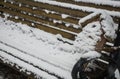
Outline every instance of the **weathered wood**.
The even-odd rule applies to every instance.
[[[38,15],[39,13],[39,15],[48,17],[53,18],[55,19],[64,21],[69,22],[76,24],[78,24],[79,19],[73,17],[69,17],[68,15],[68,17],[63,19],[61,16],[61,14],[55,13],[46,13],[44,9],[34,9],[33,11],[33,7],[30,6],[29,8],[24,5],[22,5],[22,3],[20,8],[19,5],[18,6],[15,2],[11,4],[9,3],[11,2],[7,2],[3,4],[11,7],[16,8],[17,8],[21,10],[25,11],[36,14]]]
[[[118,7],[110,5],[103,4],[99,5],[94,3],[82,2],[76,2],[72,0],[54,0],[57,1],[67,3],[73,4],[81,6],[93,7],[93,8],[106,10],[113,11],[120,12],[120,7]],[[120,18],[120,17],[115,17],[111,15],[116,23],[120,23],[118,21]]]
[[[26,0],[16,0],[14,1],[19,2],[24,4],[28,4],[34,7],[35,6],[40,8],[54,11],[59,12],[62,14],[62,13],[66,14],[77,17],[83,17],[91,13],[89,12],[84,12],[81,10],[82,11],[73,9],[57,6],[55,5],[49,5],[51,4],[37,2]]]
[[[100,17],[100,14],[96,14],[96,15],[90,18],[85,21],[80,23],[82,27],[83,27],[90,23],[95,21],[99,21]],[[88,14],[88,16],[89,16],[89,15]]]
[[[45,31],[55,34],[61,34],[64,38],[68,38],[69,39],[74,40],[76,35],[70,33],[57,29],[52,28],[44,25],[35,23],[33,21],[34,25],[35,26],[32,26],[31,21],[24,19],[25,18],[16,19],[13,17],[8,17],[8,19],[13,21],[16,22],[23,22],[21,23],[26,24],[33,27],[38,28]],[[15,15],[14,14],[14,16],[15,16]],[[23,19],[25,20],[22,20]]]
[[[96,4],[92,3],[84,2],[76,2],[72,0],[54,0],[56,1],[68,3],[75,4],[81,6],[85,6],[92,7],[96,8],[109,10],[112,11],[119,11],[120,13],[120,7],[117,7],[103,4],[101,5]]]
[[[37,79],[37,78],[35,78],[35,74],[33,74],[32,72],[29,71],[24,72],[22,71],[20,72],[20,70],[22,67],[21,67],[15,64],[15,63],[10,62],[11,64],[8,63],[5,63],[4,61],[0,59],[0,64],[4,64],[5,66],[8,66],[10,68],[15,71],[14,71],[19,72],[24,76],[28,77],[26,79]],[[30,74],[28,75],[27,72],[30,72]],[[0,56],[1,59],[2,57]],[[12,64],[13,64],[13,65]]]
[[[30,15],[29,14],[22,14],[19,12],[24,11],[25,12],[26,11],[26,13],[28,12],[28,13],[35,14],[44,18],[37,18],[37,20],[36,19],[31,19],[36,21],[38,21],[43,23],[50,24],[50,25],[55,26],[61,28],[61,29],[66,29],[66,30],[73,31],[73,32],[79,33],[81,30],[80,28],[79,29],[76,29],[71,26],[71,27],[67,27],[65,26],[65,23],[53,23],[54,20],[56,20],[56,19],[51,19],[51,18],[45,16],[45,13],[44,16],[43,15],[41,15],[40,11],[39,13],[36,13],[36,11],[35,12],[31,10],[31,12],[26,10],[30,10],[30,9],[27,8],[28,9],[21,7],[20,8],[18,6],[12,5],[13,4],[5,3],[4,5],[8,7],[8,9],[6,10],[4,9],[4,11],[6,11],[9,10],[9,8],[12,8],[13,10],[17,10],[18,11],[13,13],[13,14],[19,15],[19,16],[24,16],[24,17],[29,18],[27,16],[29,16],[30,17],[31,16],[31,18],[30,19],[36,16]],[[18,13],[17,13],[18,12]],[[47,15],[47,14],[46,14]],[[50,20],[49,20],[50,19]],[[62,21],[61,22],[62,22]]]
[[[82,29],[83,28],[78,28],[78,29],[71,27],[75,24],[78,25],[78,23],[79,19],[77,18],[80,18],[84,16],[90,16],[87,14],[91,14],[89,13],[77,10],[72,9],[59,6],[55,5],[52,5],[45,3],[36,2],[28,0],[13,0],[13,2],[10,1],[4,2],[3,1],[0,3],[4,5],[4,8],[1,8],[0,11],[7,13],[13,16],[18,16],[19,19],[12,18],[13,21],[18,21],[29,25],[32,26],[31,24],[34,23],[37,25],[35,27],[39,28],[48,32],[55,34],[62,34],[63,37],[66,37],[73,40],[75,38],[72,36],[76,36],[77,33],[80,33]],[[93,18],[88,19],[84,22],[80,23],[82,27],[86,26],[87,24],[92,22],[94,21],[98,21],[100,16],[98,13],[98,15],[91,17]],[[61,17],[61,14],[66,14],[70,15],[70,17],[64,18]],[[55,11],[55,13],[46,13],[45,10]],[[70,23],[70,27],[66,27],[67,22],[69,25]],[[46,24],[48,29],[47,29],[42,26],[46,26]],[[52,26],[55,28],[48,27],[48,25]],[[53,21],[58,21],[57,20],[62,22],[55,22]],[[72,32],[76,33],[76,34],[70,33]],[[23,22],[22,18],[23,19],[25,20]],[[68,33],[65,31],[69,31]],[[22,19],[20,19],[21,17]],[[43,27],[40,27],[41,26]],[[57,28],[59,29],[56,29]],[[54,30],[51,30],[52,29]]]

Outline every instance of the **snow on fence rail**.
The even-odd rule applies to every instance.
[[[99,18],[99,14],[97,14],[90,18],[87,18],[90,20],[87,20],[84,22],[80,24],[79,22],[81,19],[82,18],[86,16],[89,16],[90,12],[86,12],[78,10],[71,9],[63,7],[58,6],[56,5],[52,5],[45,3],[38,2],[34,2],[30,0],[10,0],[12,1],[6,0],[2,0],[2,2],[0,4],[3,6],[0,9],[0,11],[5,13],[9,14],[8,19],[12,20],[16,22],[21,22],[29,25],[33,27],[36,27],[45,31],[55,34],[60,34],[64,37],[69,39],[74,40],[76,35],[82,30],[81,28],[85,26],[87,24],[93,21],[95,21]]]

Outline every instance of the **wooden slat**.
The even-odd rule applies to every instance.
[[[35,23],[35,27],[48,32],[55,34],[60,34],[64,37],[69,39],[74,40],[76,35],[63,31],[51,28],[47,26],[40,24]],[[31,22],[26,20],[22,21],[22,19],[17,19],[11,18],[9,17],[8,19],[13,21],[16,22],[23,22],[21,23],[31,25]],[[7,9],[8,13],[10,13],[9,11],[8,11]],[[14,12],[12,13],[10,14],[14,14]],[[5,9],[4,8],[4,10],[5,10]],[[23,17],[23,19],[24,19],[24,18]],[[32,18],[31,17],[31,19],[32,19]],[[34,23],[34,22],[33,21],[33,23]]]
[[[80,23],[82,27],[83,27],[90,23],[95,21],[99,21],[100,17],[100,14],[98,14],[94,16],[93,17],[88,19],[84,22]],[[89,15],[88,14],[88,16],[89,16]]]
[[[117,7],[103,4],[102,5],[98,5],[93,3],[83,2],[76,2],[72,0],[54,0],[56,1],[68,3],[75,4],[81,6],[85,6],[97,8],[104,9],[112,11],[119,11],[120,13],[120,7]]]
[[[101,52],[104,46],[107,41],[105,37],[104,38],[104,34],[101,35],[101,40],[99,41],[98,42],[96,46],[96,51]]]
[[[26,0],[14,0],[21,3],[28,4],[32,6],[35,6],[41,8],[50,10],[62,13],[66,14],[77,17],[83,17],[91,13],[88,12],[84,12],[79,10],[76,10],[68,8],[58,6],[54,5],[52,5],[44,3],[37,2]]]
[[[73,4],[81,6],[86,6],[84,7],[88,6],[86,7],[91,7],[99,9],[103,9],[107,10],[112,11],[120,12],[120,7],[113,6],[109,5],[105,5],[105,4],[100,5],[92,3],[84,2],[76,2],[72,0],[54,0],[57,1],[67,3]],[[111,15],[116,23],[120,23],[119,22],[118,20],[120,19],[120,17],[115,17]]]
[[[3,65],[7,66],[13,70],[16,70],[14,71],[19,72],[23,75],[27,77],[27,79],[38,79],[34,76],[37,75],[33,73],[29,71],[27,71],[27,70],[23,72],[24,71],[20,71],[21,67],[17,65],[14,63],[10,62],[11,64],[6,63],[2,60],[0,58],[0,64],[5,64]],[[27,74],[27,72],[31,73],[29,74]],[[2,57],[1,56],[1,58],[2,58]]]
[[[65,38],[72,39],[70,40],[75,40],[75,37],[76,35],[69,34],[69,33],[58,30],[50,28],[51,27],[46,27],[42,25],[37,24],[36,27],[45,31],[55,34],[60,34]]]
[[[39,9],[35,10],[37,9],[33,10],[31,6],[28,8],[29,7],[25,7],[25,5],[22,5],[20,8],[18,4],[17,6],[15,1],[12,5],[10,5],[10,2],[6,2],[8,3],[4,3],[4,5],[8,5],[13,7],[15,8],[19,8],[21,10],[25,10],[31,13],[37,14],[41,14],[39,15],[44,16],[56,19],[64,21],[69,22],[76,24],[78,24],[79,19],[72,17],[68,17],[64,19],[61,17],[61,14],[55,13],[51,13],[47,14],[43,9]]]
[[[78,29],[73,28],[72,26],[70,27],[66,27],[65,24],[61,23],[63,24],[59,23],[55,23],[57,24],[53,23],[53,21],[49,21],[49,17],[45,17],[48,19],[44,19],[38,18],[34,20],[37,21],[42,22],[48,24],[49,24],[53,26],[59,27],[59,28],[68,30],[74,32],[78,33],[82,30],[80,28]],[[18,6],[7,3],[3,4],[6,5],[8,7],[13,8],[17,10],[24,11],[28,11],[27,10],[30,12],[37,14],[39,14],[41,17],[41,13],[40,12],[36,13],[36,10],[35,12],[31,9],[26,8],[22,7],[18,7]],[[19,13],[14,12],[16,13],[13,14],[17,14],[21,16],[21,14]],[[28,15],[24,15],[24,17],[28,17],[26,16],[31,17]],[[30,19],[34,17],[32,15],[32,17]],[[5,11],[5,10],[4,9],[4,11]],[[17,11],[17,12],[18,12],[19,11]],[[23,17],[23,14],[22,15]]]

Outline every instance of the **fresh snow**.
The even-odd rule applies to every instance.
[[[27,70],[32,72],[36,74],[36,76],[40,76],[46,79],[55,79],[57,78],[47,73],[48,72],[58,76],[65,79],[72,79],[71,76],[71,71],[74,65],[80,57],[85,57],[90,58],[99,57],[100,55],[99,53],[95,51],[95,47],[98,41],[101,40],[101,37],[100,37],[103,33],[104,30],[104,36],[108,39],[114,40],[116,37],[115,31],[117,30],[118,25],[114,23],[112,19],[106,12],[102,12],[100,18],[102,20],[101,23],[98,21],[93,22],[88,24],[83,28],[82,27],[82,32],[78,33],[71,32],[69,31],[65,31],[76,35],[77,35],[75,40],[73,41],[71,41],[73,45],[68,44],[58,40],[58,38],[62,38],[64,41],[64,38],[60,35],[54,35],[46,32],[39,29],[30,27],[24,24],[12,22],[12,21],[7,20],[8,14],[5,14],[5,18],[0,18],[0,50],[0,58],[5,62],[9,63],[11,62],[16,64],[19,66],[21,66],[23,71]],[[87,17],[82,20],[85,21]],[[52,28],[54,27],[51,26],[47,26]],[[42,70],[38,69],[39,68],[43,69]],[[59,28],[54,28],[56,29],[58,29]],[[39,67],[38,68],[34,68],[37,67]],[[73,26],[76,27],[78,26]],[[4,52],[7,51],[6,53]]]
[[[116,37],[116,31],[118,27],[118,24],[114,23],[113,19],[111,19],[113,18],[106,14],[108,13],[104,12],[103,12],[101,16],[101,19],[103,19],[101,22],[102,28],[105,32],[105,37],[108,38],[109,38],[113,41]],[[108,28],[108,26],[109,26],[109,27]]]
[[[120,7],[120,1],[118,1],[112,0],[114,1],[110,0],[73,0],[77,2],[82,2],[93,3],[99,5],[107,5],[115,7]]]
[[[76,52],[84,53],[95,50],[95,46],[97,42],[101,39],[100,37],[102,33],[103,32],[99,29],[101,29],[101,24],[100,26],[99,22],[95,22],[91,23],[84,27],[81,33],[77,34],[79,35],[77,36],[75,42],[74,40],[74,45],[77,49],[78,51]]]
[[[28,62],[33,64],[35,66],[41,67],[42,69],[60,76],[61,77],[67,79],[71,79],[71,72],[72,68],[77,60],[80,58],[80,54],[75,54],[70,51],[65,52],[67,51],[61,49],[60,48],[61,45],[64,45],[63,42],[58,41],[57,38],[60,35],[54,35],[35,28],[29,27],[20,23],[15,23],[11,21],[6,21],[6,19],[0,18],[0,38],[1,43],[0,45],[0,49],[1,49],[5,50],[9,52],[13,55],[17,57],[19,57]],[[23,68],[33,72],[35,70],[30,70],[33,68],[28,68],[25,64],[25,67],[23,63],[21,66],[21,62],[16,62],[20,60],[18,60],[10,58],[7,60],[9,60],[14,63],[17,63],[18,65],[23,67]],[[8,55],[4,54],[1,50],[0,55],[1,56],[7,58]],[[36,73],[41,71],[39,70],[38,72],[36,69],[35,73],[41,76],[43,74],[39,73],[40,74]],[[69,47],[66,47],[66,50],[68,49],[68,51],[70,46],[68,45]],[[41,77],[45,78],[43,76],[47,77],[45,74]],[[50,77],[46,78],[48,79],[53,79]],[[8,47],[6,46],[7,44],[8,46]]]
[[[96,13],[91,13],[91,14],[80,19],[78,24],[81,25],[81,23],[83,23],[88,20],[100,14],[99,12],[94,12]]]
[[[61,13],[61,17],[64,19],[68,17],[70,15],[62,14]]]
[[[73,4],[66,3],[54,1],[52,0],[33,0],[36,1],[49,4],[51,5],[55,5],[68,8],[77,10],[81,10],[85,12],[97,12],[102,13],[100,12],[105,11],[109,14],[113,16],[120,17],[120,12],[119,12],[112,10],[114,11],[110,11],[102,9],[93,8],[91,7],[81,6]],[[114,4],[117,4],[118,7],[120,7],[120,1],[119,1]],[[110,4],[114,5],[113,3]]]

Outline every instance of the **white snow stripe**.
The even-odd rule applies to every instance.
[[[52,28],[58,30],[71,34],[76,35],[79,33],[72,32],[68,30],[63,29],[53,26],[46,24],[45,24],[38,22],[34,22],[36,23],[44,25],[44,26]]]
[[[73,1],[80,2],[93,3],[99,5],[107,5],[115,7],[120,7],[120,1],[117,1],[113,0],[115,1],[109,0],[75,0]]]
[[[96,12],[97,11],[98,12],[105,11],[111,15],[114,16],[120,17],[120,12],[115,11],[111,11],[100,9],[89,7],[81,6],[73,4],[66,3],[56,2],[58,1],[45,0],[33,0],[36,1],[49,4],[54,5],[55,5],[68,8],[79,10],[81,10],[85,12],[87,11],[88,12]]]
[[[43,70],[48,71],[48,72],[53,73],[59,76],[64,77],[65,79],[70,79],[71,77],[70,77],[70,72],[61,69],[54,66],[53,66],[45,62],[43,62],[43,61],[39,60],[37,58],[32,57],[19,51],[4,45],[0,44],[0,48],[2,48],[4,50],[8,51],[10,53],[15,56],[18,57],[24,60],[29,62],[29,63],[32,63],[33,65],[38,66],[39,68],[42,68]],[[57,70],[56,72],[55,70]],[[31,59],[33,59],[31,60]],[[61,73],[61,72],[63,72]],[[67,76],[66,75],[67,75]],[[69,75],[69,76],[68,76]],[[67,78],[68,77],[68,78]]]
[[[36,76],[41,77],[43,77],[43,79],[58,79],[56,77],[49,75],[49,74],[42,71],[36,68],[31,65],[19,60],[20,59],[18,59],[7,54],[1,51],[0,52],[0,56],[1,56],[4,58],[4,62],[7,62],[9,64],[11,62],[17,64],[17,65],[22,67],[21,71],[22,69],[25,73],[26,68],[29,72],[30,71],[36,74]],[[3,59],[2,58],[2,60],[3,60]]]

